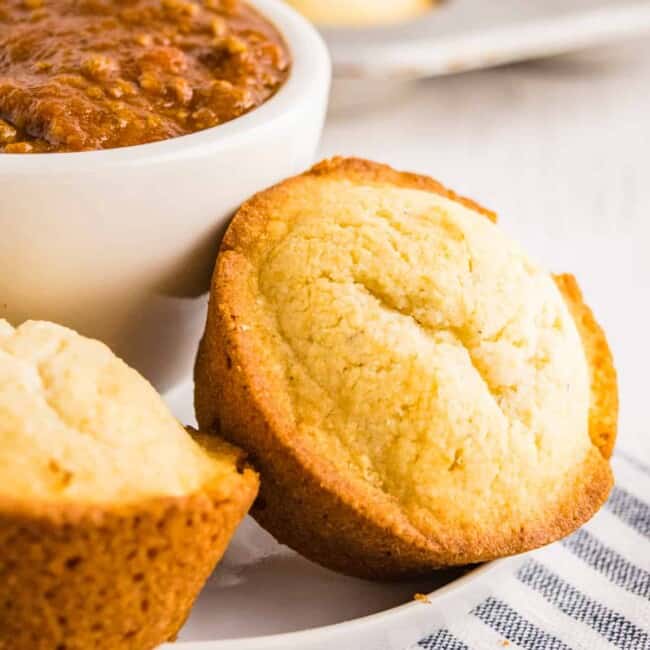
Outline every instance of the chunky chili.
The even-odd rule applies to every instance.
[[[277,29],[254,9],[239,0],[0,0],[0,152],[9,153],[82,151],[113,148],[161,140],[199,131],[234,119],[267,101],[287,79],[291,60],[287,48]]]

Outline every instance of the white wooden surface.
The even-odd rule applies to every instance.
[[[422,82],[410,91],[396,86],[392,101],[372,110],[330,115],[321,149],[322,156],[340,154],[356,155],[387,162],[399,168],[427,173],[499,212],[502,225],[552,271],[569,271],[577,275],[588,300],[608,333],[618,366],[622,401],[620,447],[650,460],[650,138],[650,38],[615,48]]]

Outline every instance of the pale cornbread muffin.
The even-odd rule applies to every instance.
[[[102,344],[50,323],[28,322],[15,329],[0,319],[0,649],[15,650],[149,649],[175,637],[198,593],[258,491],[258,476],[245,465],[243,453],[221,440],[197,435],[201,447],[174,418],[151,386]]]
[[[395,23],[415,18],[429,11],[437,0],[332,0],[324,2],[323,0],[287,0],[289,4],[296,8],[312,21],[321,25],[342,26],[354,26],[375,25]]]
[[[616,435],[617,405],[616,375],[607,343],[571,276],[552,277],[535,263],[495,225],[495,215],[425,177],[401,173],[367,161],[333,159],[254,197],[239,210],[224,239],[214,274],[208,319],[196,366],[196,411],[201,428],[236,442],[253,455],[262,476],[262,490],[252,514],[271,533],[306,556],[338,571],[373,578],[392,578],[446,566],[480,562],[535,548],[567,535],[591,517],[605,501],[613,482],[608,461]]]

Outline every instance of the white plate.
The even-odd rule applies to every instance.
[[[446,0],[424,17],[401,25],[373,28],[323,29],[332,54],[336,77],[347,79],[397,79],[408,80],[446,74],[572,51],[650,32],[650,2],[643,0],[621,2],[613,0],[451,0]]]
[[[500,573],[513,570],[521,558],[490,563],[468,571],[435,572],[421,580],[397,583],[376,583],[345,577],[317,566],[278,543],[248,517],[238,531],[224,558],[206,586],[179,637],[179,643],[163,647],[170,650],[403,650],[446,623],[451,617],[468,611],[489,594]],[[191,385],[186,384],[167,396],[170,405],[182,422],[193,423]],[[429,594],[429,603],[414,601],[414,594]]]

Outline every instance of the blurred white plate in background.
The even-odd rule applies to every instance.
[[[335,76],[341,79],[410,80],[453,73],[563,53],[612,42],[650,32],[650,2],[646,0],[619,2],[615,0],[445,0],[424,17],[394,26],[362,28],[323,28],[323,33],[332,53]]]

